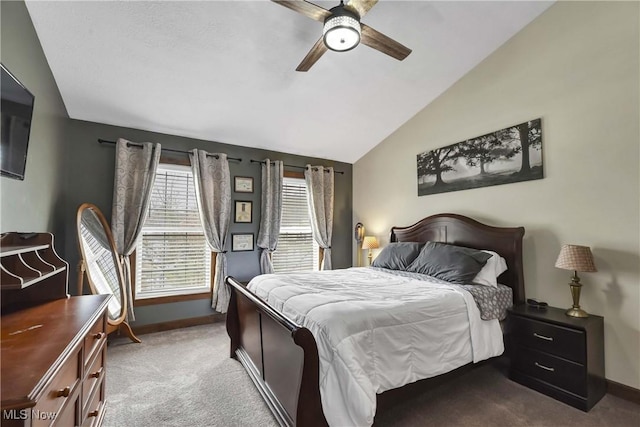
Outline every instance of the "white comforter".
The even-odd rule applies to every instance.
[[[420,280],[394,275],[390,272],[367,268],[349,269],[296,274],[260,275],[251,281],[248,288],[296,323],[309,329],[315,337],[320,359],[320,390],[324,414],[330,426],[367,426],[372,424],[376,409],[376,394],[422,379],[445,373],[472,361],[476,362],[501,354],[504,349],[501,329],[497,320],[483,321],[470,293],[421,274]]]

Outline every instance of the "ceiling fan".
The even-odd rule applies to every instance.
[[[366,13],[376,4],[379,0],[348,0],[346,5],[341,1],[339,5],[328,10],[304,0],[272,0],[272,1],[304,15],[310,18],[324,23],[323,34],[295,70],[304,72],[308,71],[315,63],[328,49],[340,52],[351,50],[361,43],[399,60],[405,59],[412,51],[408,48],[374,29],[360,22]]]

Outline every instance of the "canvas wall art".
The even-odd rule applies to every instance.
[[[418,196],[539,179],[543,179],[543,165],[541,119],[539,118],[487,134],[423,153],[417,155]]]

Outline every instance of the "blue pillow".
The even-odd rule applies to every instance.
[[[384,247],[380,253],[371,264],[374,267],[384,268],[396,270],[405,270],[416,258],[420,252],[424,243],[412,242],[393,242]]]
[[[415,260],[407,267],[406,271],[421,273],[449,282],[459,284],[468,284],[472,282],[475,277],[492,255],[482,251],[458,246],[435,242],[427,242]]]

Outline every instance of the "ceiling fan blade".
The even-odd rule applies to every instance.
[[[321,7],[309,2],[302,0],[271,0],[274,2],[306,16],[310,18],[324,23],[325,19],[330,16],[331,16],[331,12]]]
[[[407,57],[412,51],[412,50],[385,35],[370,27],[365,24],[361,24],[361,43],[397,59],[401,61]]]
[[[371,8],[377,4],[378,0],[349,0],[344,7],[350,11],[355,13],[362,19]]]
[[[328,49],[325,45],[322,37],[314,44],[314,45],[296,69],[296,71],[307,72],[317,61]]]

